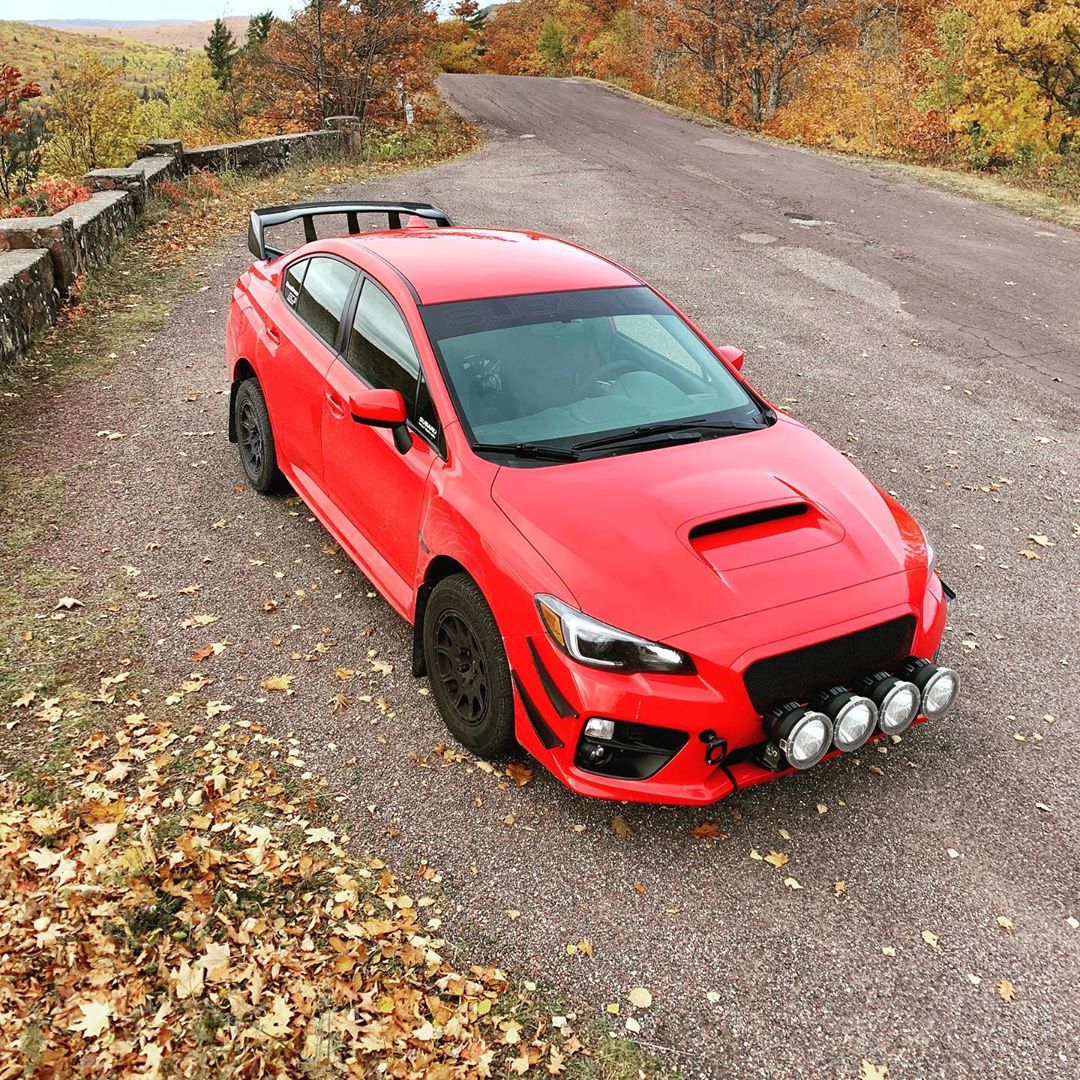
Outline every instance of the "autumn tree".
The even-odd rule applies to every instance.
[[[127,165],[133,157],[138,139],[136,126],[138,98],[119,83],[120,67],[107,64],[96,50],[84,49],[71,62],[60,69],[52,87],[51,98],[53,117],[50,122],[51,135],[45,149],[44,162],[49,171],[63,176],[76,177],[94,168]]]
[[[430,85],[429,54],[436,22],[423,0],[366,0],[362,2],[332,3],[327,0],[312,0],[289,20],[276,21],[265,45],[252,60],[247,78],[248,94],[268,118],[305,127],[321,127],[326,117],[334,115],[359,115],[364,128],[374,121],[400,115],[402,93],[413,94]]]
[[[434,55],[435,62],[443,71],[463,73],[479,72],[482,59],[486,51],[486,44],[484,39],[485,17],[475,0],[461,0],[451,8],[451,17],[439,24],[437,42]]]
[[[40,96],[40,85],[35,81],[23,78],[19,70],[6,64],[0,66],[0,193],[5,201],[10,201],[13,195],[24,191],[35,178],[41,163],[41,147],[44,136],[44,126],[40,113],[27,108],[25,104]]]

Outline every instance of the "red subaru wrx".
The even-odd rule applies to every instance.
[[[286,479],[395,609],[414,626],[413,674],[428,677],[438,710],[454,736],[477,755],[502,755],[517,741],[573,790],[590,796],[700,805],[946,713],[958,697],[958,675],[935,662],[951,594],[936,572],[931,544],[911,516],[821,438],[775,408],[741,375],[742,352],[712,345],[675,307],[633,273],[578,246],[533,232],[454,227],[444,212],[421,203],[314,203],[253,211],[249,239],[255,260],[234,289],[226,345],[231,391],[230,432],[251,485],[266,493]],[[267,246],[266,229],[301,220],[307,242],[287,253]],[[327,214],[344,216],[349,236],[317,240],[314,221]],[[359,214],[386,214],[389,229],[360,232]]]

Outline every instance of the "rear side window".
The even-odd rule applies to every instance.
[[[356,270],[339,260],[325,257],[314,257],[309,261],[295,306],[296,313],[310,328],[332,348],[336,345],[338,329],[348,296],[356,276]]]
[[[400,391],[409,407],[410,419],[415,419],[415,400],[420,364],[405,321],[389,297],[371,281],[367,279],[362,288],[358,307],[348,344],[348,362],[374,388],[390,388]]]

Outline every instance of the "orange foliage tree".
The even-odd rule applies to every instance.
[[[429,57],[436,30],[436,19],[423,0],[367,0],[363,3],[338,3],[333,0],[311,0],[289,20],[275,22],[263,47],[252,58],[240,74],[250,108],[279,123],[304,128],[321,127],[328,116],[351,115],[360,117],[365,128],[371,123],[401,116],[402,93],[412,94],[431,86]]]

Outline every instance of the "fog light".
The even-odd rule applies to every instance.
[[[590,718],[586,723],[584,733],[587,737],[603,740],[610,740],[614,738],[615,732],[615,722],[609,719],[595,718]]]
[[[887,734],[898,734],[907,729],[917,716],[919,712],[921,698],[918,686],[911,682],[881,672],[869,677],[863,684],[878,710],[878,721],[881,731]]]
[[[841,687],[836,687],[823,693],[813,702],[832,720],[835,746],[842,751],[851,752],[863,746],[874,731],[878,721],[877,705],[869,698]]]
[[[957,700],[960,682],[958,674],[950,668],[936,666],[928,660],[913,658],[906,663],[902,672],[921,692],[922,711],[928,719],[936,719],[946,714],[953,706]]]
[[[607,760],[610,752],[608,748],[602,745],[597,744],[588,747],[585,751],[585,755],[589,763],[596,765],[601,764]]]
[[[804,709],[794,702],[789,702],[776,708],[766,719],[766,727],[769,735],[783,752],[790,766],[800,770],[809,768],[818,763],[829,749],[833,732],[832,723],[828,716],[818,711]]]

